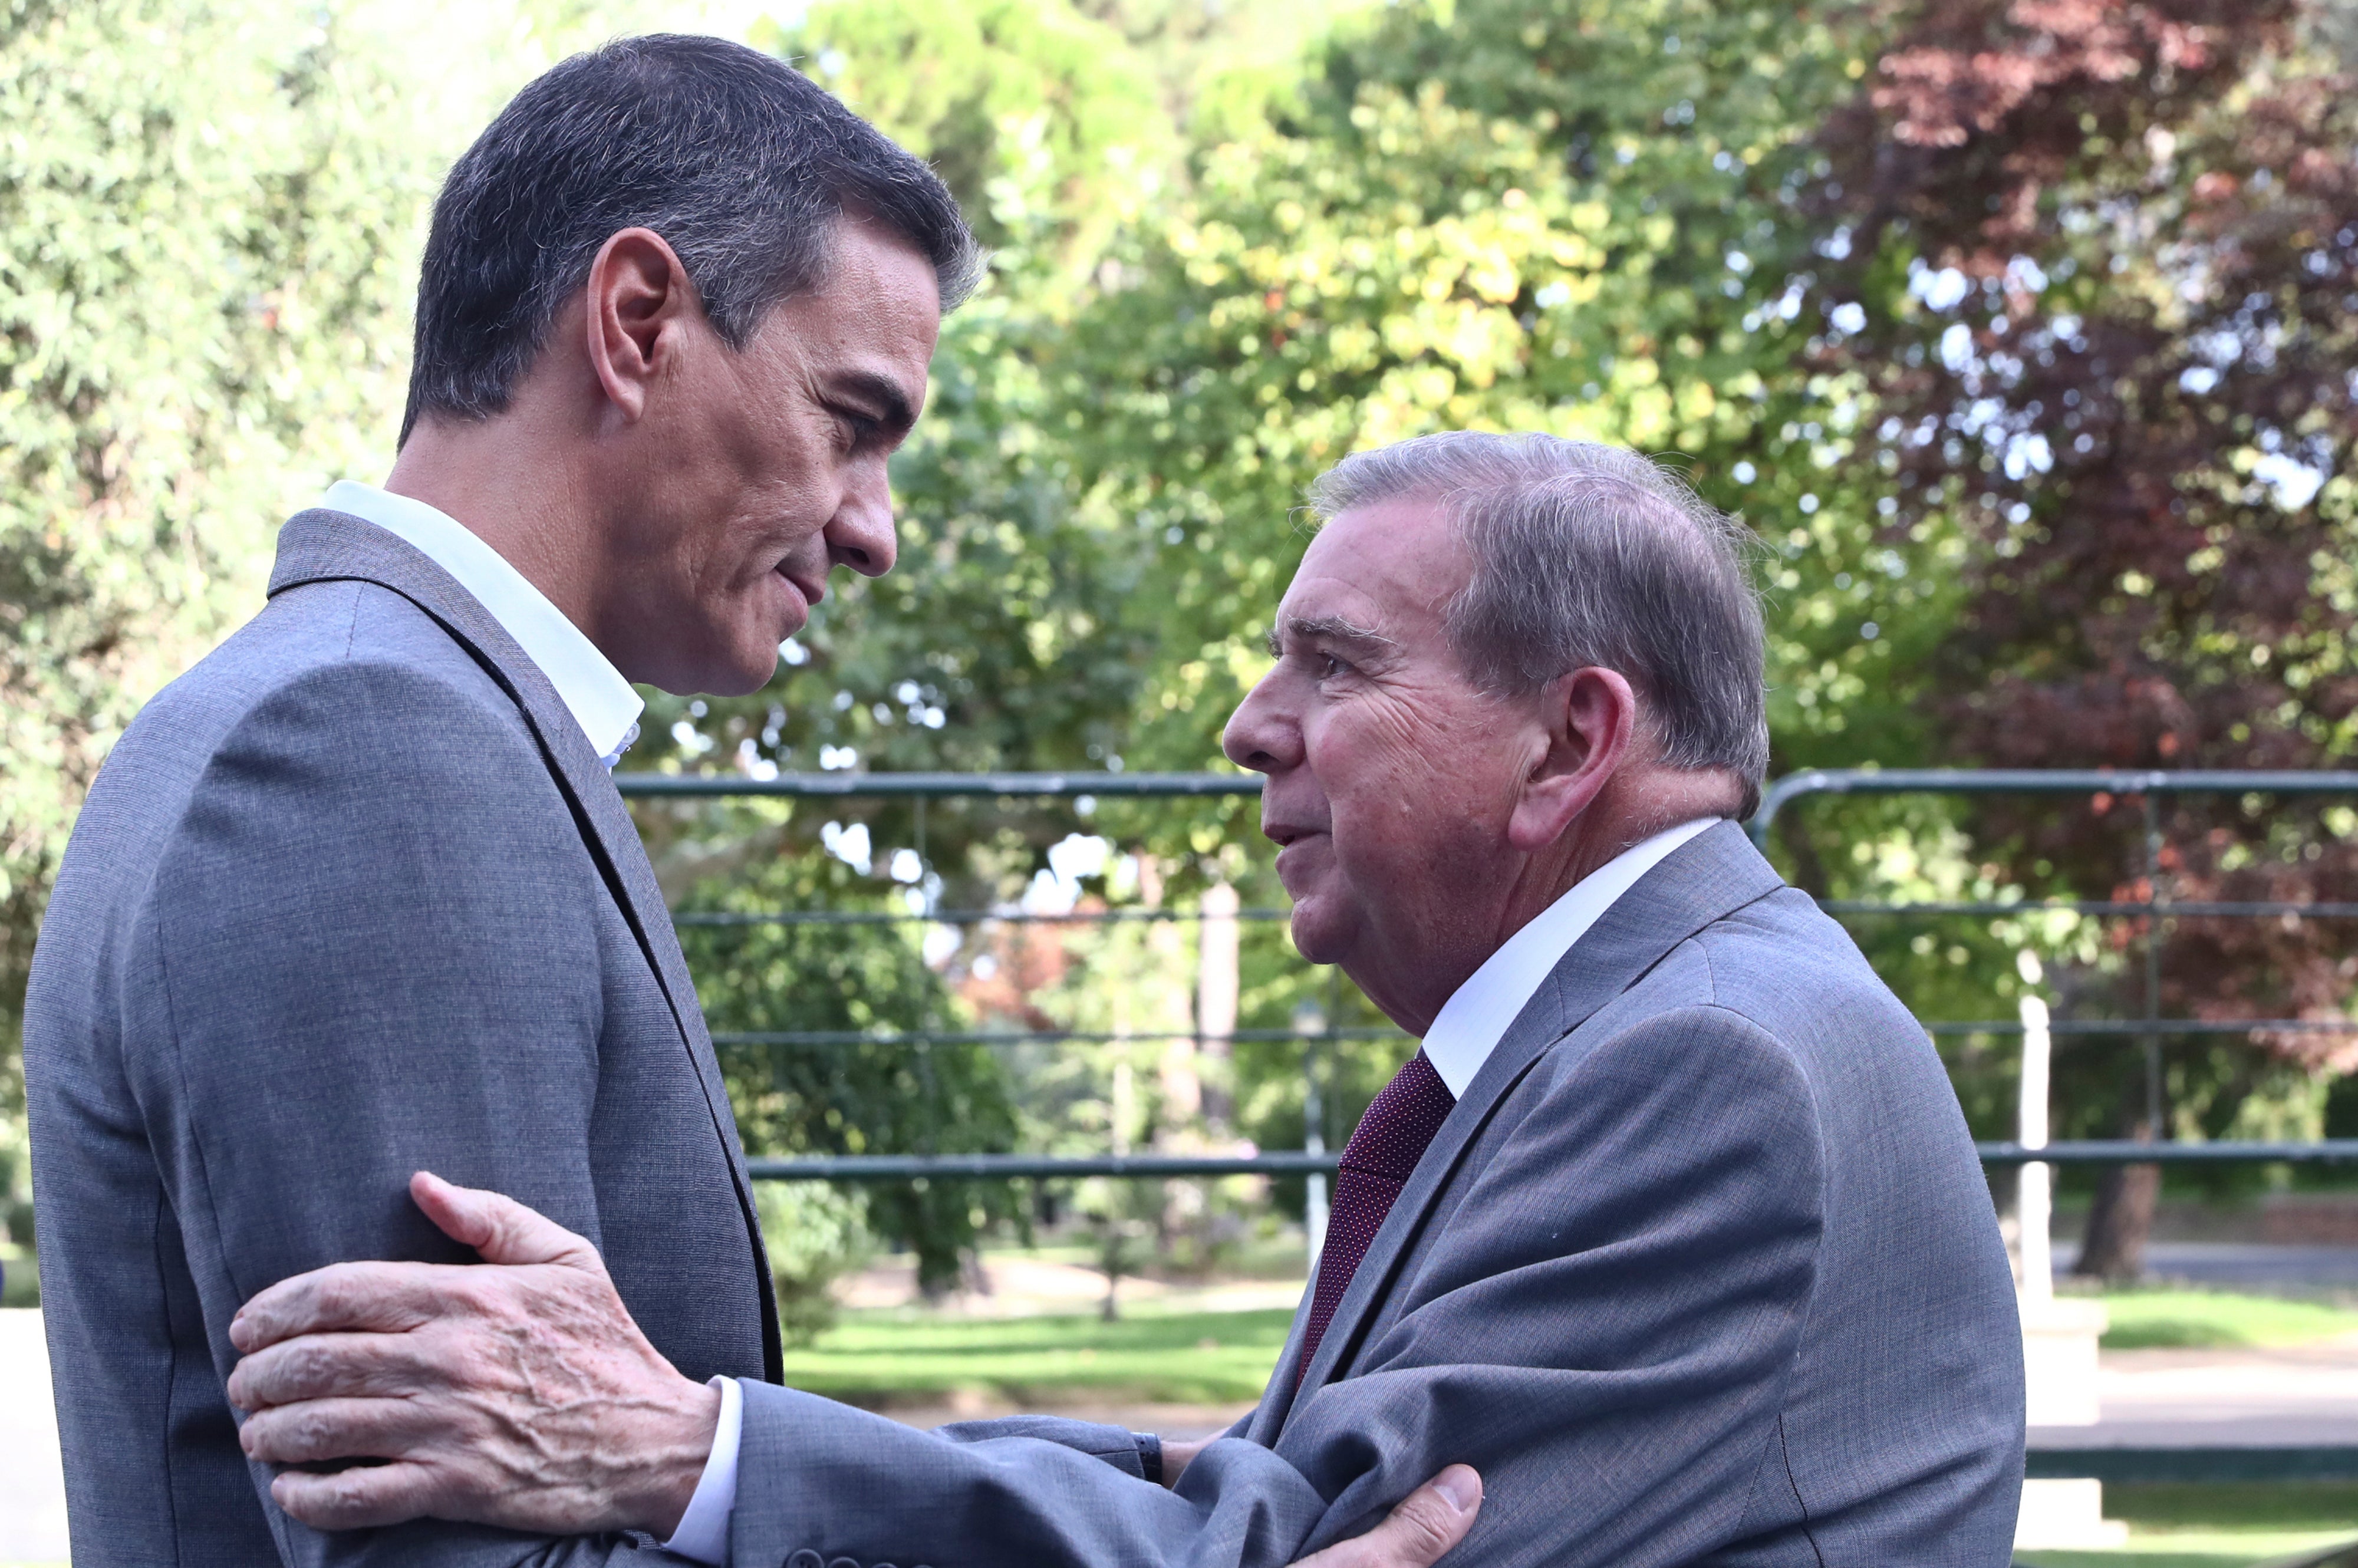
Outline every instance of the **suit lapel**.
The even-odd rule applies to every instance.
[[[728,1159],[760,1275],[767,1374],[773,1382],[782,1380],[778,1327],[765,1250],[743,1155],[718,1062],[668,912],[636,829],[611,777],[548,679],[491,614],[432,559],[390,531],[341,513],[316,509],[296,514],[282,528],[269,596],[309,582],[362,579],[401,595],[441,625],[517,704],[607,885],[665,996]]]
[[[1300,1388],[1320,1387],[1347,1368],[1437,1199],[1455,1175],[1468,1148],[1541,1056],[1640,979],[1689,935],[1784,885],[1736,824],[1725,821],[1682,846],[1620,897],[1563,957],[1498,1042],[1433,1141],[1371,1243],[1342,1299]],[[1252,1432],[1271,1442],[1293,1401],[1303,1314],[1300,1314]]]

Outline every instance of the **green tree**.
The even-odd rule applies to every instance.
[[[1866,449],[1887,480],[1893,524],[1966,541],[1961,611],[1927,683],[1942,758],[1990,766],[2344,767],[2358,732],[2358,679],[2352,671],[2358,496],[2347,470],[2358,414],[2349,371],[2358,318],[2358,203],[2346,7],[2293,3],[2013,7],[1993,1],[1927,7],[1887,40],[1866,91],[1828,124],[1829,178],[1811,203],[1847,236],[1847,255],[1825,276],[1826,305],[1851,296],[1855,331],[1822,345],[1821,367],[1865,379],[1879,415]],[[2165,803],[2158,891],[2145,862],[2144,815],[2124,801],[2072,810],[2000,801],[1965,819],[1980,856],[2021,887],[2071,895],[2226,901],[2344,900],[2358,884],[2358,820],[2344,805],[2255,797]],[[2166,1015],[2344,1021],[2358,972],[2333,922],[2191,918],[2080,933],[2063,990],[2084,1014],[2141,1016],[2144,944],[2158,941]],[[2358,1030],[2167,1041],[2153,1108],[2136,1043],[2126,1039],[2075,1046],[2057,1063],[2063,1128],[2082,1135],[2142,1134],[2158,1108],[2164,1136],[2215,1136],[2277,1124],[2316,1134],[2324,1068],[2350,1062]],[[2134,1272],[2159,1173],[2152,1166],[2104,1183],[2083,1269]]]
[[[0,1197],[18,1241],[29,1240],[16,1011],[46,894],[83,793],[110,745],[143,701],[256,606],[275,524],[384,438],[406,357],[402,297],[426,170],[410,138],[399,92],[319,6],[267,0],[167,5],[142,0],[17,1],[0,8],[0,114],[16,131],[0,148]]]

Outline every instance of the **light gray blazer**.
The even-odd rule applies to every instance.
[[[1453,1561],[1493,1568],[1710,1564],[1748,1568],[2000,1568],[2008,1562],[2023,1467],[2023,1369],[2012,1283],[1987,1189],[1946,1076],[1924,1034],[1837,926],[1779,880],[1734,824],[1719,825],[1678,849],[1621,898],[1563,960],[1467,1087],[1373,1242],[1295,1394],[1303,1316],[1258,1411],[1191,1465],[1176,1495],[1139,1480],[1127,1433],[1068,1422],[978,1423],[929,1435],[790,1390],[748,1386],[731,1562],[752,1568],[930,1563],[935,1568],[1278,1564],[1359,1530],[1446,1463],[1470,1462],[1486,1478],[1485,1506]]]
[[[257,1564],[590,1563],[641,1556],[643,1548],[613,1536],[551,1543],[481,1528],[432,1523],[325,1537],[283,1517],[239,1449],[222,1383],[235,1357],[224,1331],[238,1304],[276,1280],[341,1259],[465,1257],[417,1215],[405,1189],[414,1169],[511,1193],[599,1244],[625,1303],[658,1348],[689,1376],[776,1374],[774,1312],[739,1142],[702,1019],[654,877],[615,788],[557,694],[485,611],[420,552],[366,521],[315,510],[285,525],[266,608],[147,707],[113,751],[78,821],[41,933],[27,1000],[26,1054],[45,1304],[77,1565],[255,1568]]]

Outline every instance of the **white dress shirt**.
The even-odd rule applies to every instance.
[[[727,1563],[730,1527],[737,1495],[737,1477],[742,1419],[742,1390],[736,1379],[716,1376],[709,1384],[719,1390],[722,1400],[714,1444],[687,1508],[670,1539],[663,1543],[664,1550],[709,1565]]]
[[[1450,997],[1423,1039],[1423,1052],[1452,1094],[1461,1099],[1487,1059],[1541,985],[1574,945],[1625,892],[1670,854],[1721,819],[1709,817],[1690,821],[1639,842],[1584,878],[1516,933]]]
[[[357,516],[389,530],[427,556],[480,602],[552,685],[604,764],[611,770],[636,738],[644,701],[588,637],[495,549],[459,522],[421,501],[350,481],[334,483],[319,504],[323,508]]]

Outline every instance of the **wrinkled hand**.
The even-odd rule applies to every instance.
[[[590,1244],[514,1200],[417,1173],[411,1195],[439,1228],[501,1268],[373,1262],[336,1264],[274,1284],[246,1303],[230,1326],[231,1340],[243,1356],[227,1383],[232,1402],[250,1413],[240,1437],[249,1457],[279,1465],[368,1457],[390,1462],[328,1474],[287,1470],[273,1479],[272,1497],[290,1516],[323,1530],[378,1526],[427,1516],[556,1535],[637,1528],[665,1540],[676,1529],[711,1450],[721,1400],[717,1390],[685,1379],[647,1341],[625,1310]]]
[[[1458,1543],[1471,1527],[1482,1499],[1482,1485],[1476,1473],[1467,1465],[1450,1465],[1396,1506],[1384,1522],[1363,1535],[1334,1544],[1294,1564],[1293,1568],[1430,1568]]]
[[[680,1376],[638,1331],[590,1243],[512,1199],[417,1173],[411,1193],[429,1219],[497,1268],[375,1262],[335,1264],[266,1288],[238,1312],[229,1334],[243,1357],[229,1378],[230,1400],[248,1414],[240,1437],[249,1457],[279,1465],[368,1457],[390,1462],[329,1474],[286,1470],[273,1479],[273,1498],[291,1516],[320,1530],[366,1528],[428,1516],[553,1535],[635,1528],[666,1539],[676,1529],[708,1458],[719,1420],[719,1394]],[[1380,1526],[1306,1558],[1294,1568],[1430,1568],[1468,1531],[1483,1496],[1476,1474],[1455,1465],[1399,1504]],[[1208,1441],[1165,1444],[1166,1476],[1173,1482]]]

